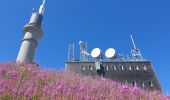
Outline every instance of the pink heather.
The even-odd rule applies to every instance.
[[[2,63],[4,64],[0,64],[0,100],[12,100],[16,99],[21,100],[170,100],[170,95],[168,96],[164,96],[163,94],[158,91],[151,91],[153,92],[146,91],[137,87],[133,87],[127,84],[122,84],[106,79],[101,78],[96,76],[97,77],[93,78],[89,76],[84,76],[73,73],[62,71],[64,72],[57,72],[44,70],[40,68],[33,64],[22,63],[18,64],[12,63]]]

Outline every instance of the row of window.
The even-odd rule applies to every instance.
[[[112,66],[112,70],[114,71],[121,70],[147,70],[146,67],[147,66],[137,66],[139,65],[133,66],[126,66],[121,65],[117,66]],[[109,67],[107,66],[105,66],[105,70],[108,71],[109,71]]]
[[[128,65],[130,66],[125,66],[121,65],[117,66],[114,65],[110,67],[108,66],[104,66],[105,71],[114,70],[112,71],[123,70],[121,71],[126,70],[130,70],[128,71],[135,70],[145,70],[146,71],[147,70],[146,66],[141,66],[135,65],[137,66],[132,66]],[[89,71],[95,70],[95,67],[90,65],[88,66],[81,66],[81,70],[85,70],[83,71],[87,70],[91,70]]]
[[[134,86],[138,86],[144,88],[145,86],[146,85],[150,87],[153,87],[153,82],[151,81],[146,81],[148,82],[141,81],[137,82],[133,80],[132,82],[131,80],[131,85]]]

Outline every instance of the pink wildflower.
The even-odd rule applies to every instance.
[[[86,96],[86,100],[91,100],[90,96]]]
[[[10,100],[14,98],[18,98],[22,100],[27,99],[36,99],[41,100],[45,99],[58,100],[62,99],[67,100],[67,99],[72,100],[93,100],[91,99],[98,100],[98,99],[103,100],[147,100],[151,99],[162,100],[170,100],[170,96],[164,96],[161,92],[153,91],[149,92],[142,89],[136,87],[132,87],[127,84],[123,85],[107,79],[102,79],[99,77],[94,77],[96,78],[91,77],[83,76],[73,73],[67,72],[63,72],[45,71],[33,64],[21,63],[22,64],[8,63],[6,64],[0,64],[0,97],[1,99],[4,95],[9,93],[11,96]],[[25,78],[18,78],[18,76],[23,77]],[[3,74],[6,76],[8,77],[4,77]]]

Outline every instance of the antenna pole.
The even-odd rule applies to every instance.
[[[140,50],[141,49],[136,48],[135,43],[133,39],[132,35],[130,35],[134,48],[134,50],[131,50],[132,55],[133,59],[133,60],[138,61],[139,61],[143,60]]]
[[[134,41],[132,35],[130,35],[134,48],[135,49],[137,49]]]
[[[70,61],[74,61],[75,60],[74,55],[74,47],[75,49],[74,43],[70,44],[69,43],[68,52],[68,59],[69,63]]]
[[[39,14],[42,14],[43,15],[45,8],[45,4],[46,0],[43,0],[43,2],[39,9]]]
[[[74,46],[72,48],[73,52],[72,50],[73,55],[72,59],[74,62],[75,58],[74,57],[75,53],[74,55],[75,47],[73,42],[72,46]]]

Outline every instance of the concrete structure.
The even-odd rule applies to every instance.
[[[162,91],[161,87],[155,73],[151,63],[150,61],[110,61],[106,62],[107,61],[103,62],[103,65],[105,73],[105,78],[108,78],[112,80],[117,81],[121,83],[126,83],[126,82],[134,86],[136,86],[150,90],[154,90],[154,89]],[[91,61],[85,62],[75,61],[73,62],[66,62],[65,65],[65,70],[70,71],[71,71],[84,75],[88,75],[93,76],[98,75],[96,67],[95,62],[89,62]]]
[[[38,38],[39,40],[42,36],[42,32],[43,34],[41,27],[41,26],[43,19],[43,15],[45,7],[44,8],[45,4],[45,0],[44,0],[42,5],[40,7],[39,12],[35,12],[33,8],[33,10],[31,18],[29,24],[25,25],[23,29],[24,34],[24,38],[22,39],[22,43],[18,54],[17,61],[22,62],[27,62],[31,63],[33,60],[36,48],[38,45]]]

